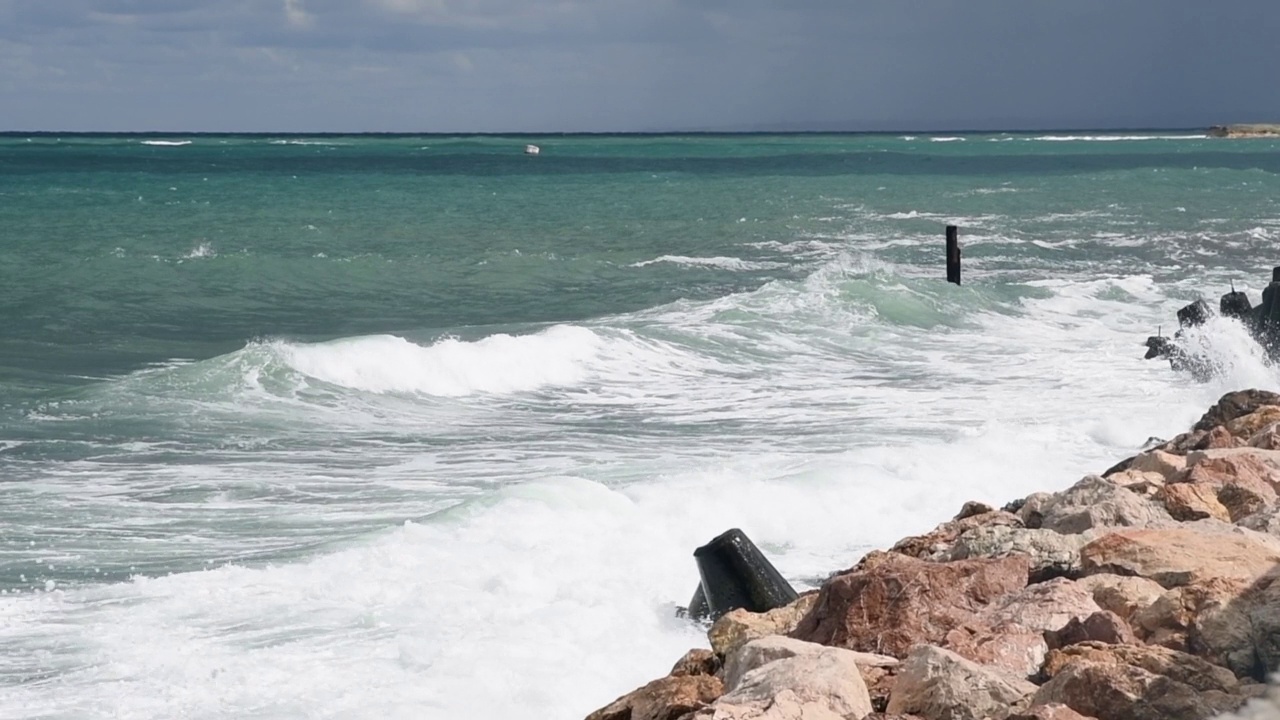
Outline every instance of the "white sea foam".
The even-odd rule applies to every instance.
[[[966,140],[966,138],[957,136],[937,136],[929,138],[931,142],[962,142]]]
[[[178,141],[156,140],[142,140],[140,144],[152,146],[159,146],[174,147],[191,145],[193,141],[185,140]]]
[[[1235,326],[1210,324],[1230,373],[1200,386],[1141,356],[1141,339],[1182,304],[1187,287],[1164,287],[1148,276],[1049,279],[1027,284],[954,287],[877,258],[845,252],[800,281],[777,280],[752,291],[522,334],[416,344],[394,336],[357,337],[325,343],[261,342],[213,361],[154,368],[108,386],[113,413],[162,411],[158,398],[200,410],[172,417],[202,429],[223,415],[238,422],[245,445],[215,424],[222,461],[219,465],[98,462],[71,463],[39,488],[60,498],[57,512],[91,522],[99,508],[132,513],[129,534],[95,536],[74,548],[88,565],[103,546],[140,564],[196,547],[196,556],[244,558],[242,565],[70,588],[51,575],[55,588],[0,598],[0,641],[13,657],[0,671],[24,678],[46,672],[57,682],[12,683],[0,698],[0,716],[161,717],[578,717],[668,670],[686,648],[706,643],[700,630],[672,617],[698,582],[691,550],[728,527],[743,528],[796,584],[803,587],[908,533],[926,530],[971,498],[997,504],[1030,492],[1063,487],[1112,463],[1152,436],[1179,433],[1226,388],[1278,385]],[[203,513],[218,520],[199,534],[167,526]],[[252,545],[289,553],[255,563]],[[356,445],[329,448],[333,436]]]
[[[713,267],[728,270],[743,271],[775,269],[786,266],[782,263],[769,261],[752,261],[729,257],[694,257],[670,255],[665,255],[654,259],[632,263],[629,267],[644,267],[661,263],[667,263],[687,266],[704,267]]]
[[[215,257],[217,254],[210,243],[203,242],[200,243],[184,256],[185,259],[201,259]]]

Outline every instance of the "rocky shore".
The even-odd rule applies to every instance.
[[[1099,720],[1200,720],[1235,712],[1246,718],[1280,718],[1265,680],[1280,664],[1280,425],[1280,394],[1248,389],[1223,396],[1189,431],[1056,493],[1037,493],[997,509],[968,502],[956,517],[926,535],[905,538],[887,551],[874,551],[788,606],[759,615],[736,609],[717,620],[708,632],[711,649],[692,649],[662,676],[588,716],[588,720]]]
[[[1207,131],[1211,137],[1236,138],[1280,138],[1280,124],[1241,124],[1237,125],[1213,126]]]

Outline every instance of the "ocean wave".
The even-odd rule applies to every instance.
[[[931,142],[964,142],[967,138],[956,136],[937,136],[929,138]]]
[[[654,259],[632,263],[629,267],[644,267],[661,263],[668,263],[687,266],[702,267],[713,267],[728,270],[740,271],[765,270],[786,267],[784,263],[769,261],[752,261],[729,257],[693,257],[685,256],[665,255]]]
[[[143,145],[173,147],[191,145],[193,141],[185,140],[178,141],[156,140],[144,140],[139,143]]]

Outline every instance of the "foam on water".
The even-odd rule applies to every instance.
[[[139,144],[152,146],[171,147],[177,147],[191,145],[193,141],[185,140],[178,141],[158,140],[142,140]]]
[[[10,691],[0,697],[0,715],[51,717],[578,717],[662,672],[688,647],[706,644],[700,630],[673,617],[697,584],[691,549],[728,527],[742,527],[798,586],[808,587],[866,552],[949,517],[966,499],[1000,503],[1033,491],[1063,487],[1156,436],[1182,431],[1225,387],[1277,385],[1269,368],[1255,362],[1236,326],[1209,324],[1225,357],[1238,362],[1231,376],[1200,387],[1140,357],[1140,338],[1179,304],[1148,276],[1054,280],[989,288],[960,288],[914,277],[882,259],[841,254],[808,277],[704,302],[683,302],[588,325],[558,325],[535,333],[418,344],[387,335],[314,344],[267,341],[221,359],[156,368],[126,380],[149,393],[230,392],[242,424],[288,412],[295,423],[337,401],[332,421],[398,433],[396,442],[366,445],[354,470],[315,450],[245,467],[269,485],[301,486],[308,476],[346,474],[365,522],[395,528],[357,534],[321,552],[106,584],[62,583],[4,600],[0,640],[10,651],[0,668]],[[253,525],[257,543],[281,536],[293,516],[275,517],[262,499],[227,497],[224,523]],[[518,481],[459,498],[446,510],[424,510],[421,495],[515,473]],[[427,464],[414,440],[453,426],[448,455]],[[117,482],[110,494],[139,493],[141,475]],[[507,398],[478,424],[469,414],[493,398]],[[344,522],[341,496],[330,492],[332,522]],[[441,395],[465,404],[443,410],[430,399]],[[395,517],[412,506],[426,511],[407,523]],[[326,396],[307,395],[313,381],[331,387]],[[188,512],[214,512],[220,505],[193,503]],[[397,503],[378,500],[392,486]]]
[[[693,257],[667,255],[650,260],[642,261],[631,264],[631,267],[644,267],[660,263],[669,263],[678,265],[712,267],[728,270],[742,271],[775,269],[785,267],[784,263],[761,261],[752,261],[729,257]]]

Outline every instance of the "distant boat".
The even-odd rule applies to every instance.
[[[537,155],[540,153],[540,149],[537,145],[531,144],[527,144],[525,148],[525,154],[530,155]]]

